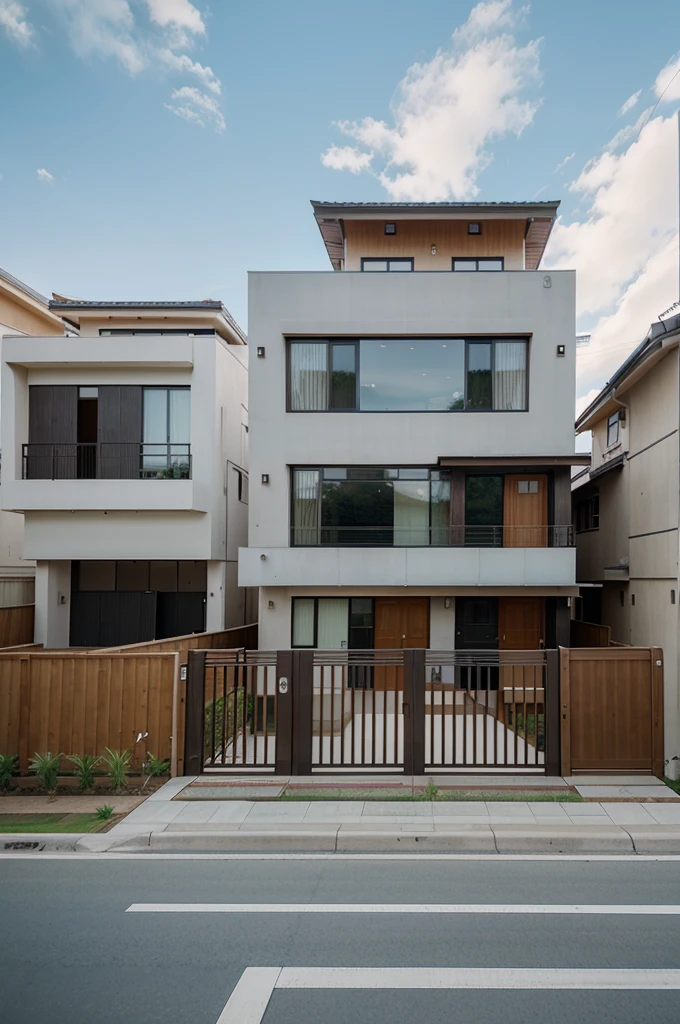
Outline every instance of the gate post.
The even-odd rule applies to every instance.
[[[559,654],[557,650],[547,650],[545,654],[546,659],[545,696],[544,712],[545,718],[544,725],[545,747],[545,771],[547,776],[557,776],[561,775],[560,748],[560,685]]]
[[[188,650],[188,658],[186,694],[184,764],[184,771],[187,775],[198,774],[202,771],[204,763],[205,680],[205,672],[206,650]]]
[[[299,650],[292,652],[293,660],[293,699],[292,756],[291,775],[312,775],[313,688],[314,664],[314,650]]]
[[[293,710],[293,690],[296,681],[293,672],[294,651],[278,651],[276,663],[276,736],[275,775],[292,775]]]
[[[424,775],[425,771],[425,649],[406,649],[404,653],[404,710],[403,717],[404,739],[404,773],[410,775]]]

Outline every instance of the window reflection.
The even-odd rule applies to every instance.
[[[362,340],[360,344],[360,407],[362,411],[449,411],[463,408],[465,380],[465,342],[457,339],[446,340],[399,339],[395,340]]]

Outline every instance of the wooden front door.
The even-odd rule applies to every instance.
[[[543,667],[538,665],[504,665],[503,651],[533,651],[545,646],[545,599],[540,597],[510,597],[499,599],[499,625],[498,629],[501,670],[500,686],[501,694],[498,718],[504,720],[507,705],[512,705],[516,711],[526,711],[526,706],[535,714],[539,713],[544,702]]]
[[[505,475],[504,492],[504,547],[546,547],[548,540],[548,490],[546,474],[530,474],[512,475]]]
[[[429,647],[429,598],[375,598],[374,643],[376,649],[392,649],[425,648]],[[403,688],[403,669],[399,667],[376,666],[374,673],[374,690],[399,690]]]
[[[429,598],[376,598],[375,609],[374,641],[376,649],[392,649],[425,648],[429,647]]]

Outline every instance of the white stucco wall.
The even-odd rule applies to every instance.
[[[263,345],[267,355],[251,360],[249,385],[251,469],[249,542],[252,546],[283,548],[289,545],[289,466],[294,465],[436,465],[439,456],[474,455],[484,456],[565,455],[574,451],[573,424],[575,366],[574,273],[567,270],[548,274],[523,272],[457,275],[449,273],[375,274],[349,273],[253,273],[249,280],[249,338],[251,350]],[[529,411],[510,413],[286,413],[286,336],[412,336],[530,336]],[[564,358],[555,355],[558,343],[567,346]],[[261,474],[269,474],[269,485],[261,484]]]

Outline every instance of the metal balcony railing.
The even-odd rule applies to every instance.
[[[56,480],[65,479],[190,479],[192,474],[191,446],[187,444],[168,443],[116,442],[86,443],[35,443],[22,444],[22,479]]]
[[[381,526],[349,526],[293,527],[292,532],[292,546],[355,547],[449,547],[562,548],[574,546],[574,528],[570,525],[517,526],[487,525],[435,527]]]

